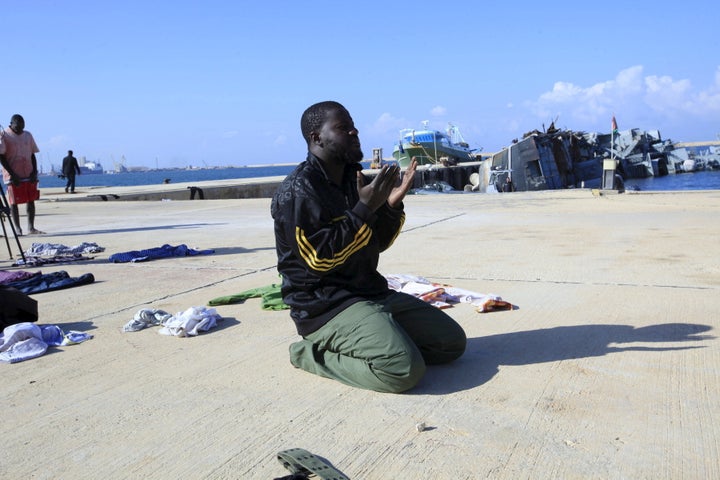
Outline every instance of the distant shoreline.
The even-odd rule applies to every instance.
[[[232,169],[259,168],[288,167],[297,165],[299,163],[273,163],[271,164],[263,164],[232,166],[208,166],[196,167],[192,166],[182,167],[165,167],[155,168],[139,166],[141,167],[128,167],[127,170],[121,172],[110,170],[99,172],[83,173],[83,175],[97,175],[123,173],[142,173],[156,171],[184,171],[207,170]],[[52,172],[40,172],[39,176],[44,177],[61,175],[61,172]]]

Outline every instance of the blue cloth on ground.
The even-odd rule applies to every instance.
[[[203,250],[196,250],[189,248],[184,244],[173,246],[166,244],[162,246],[144,250],[123,252],[114,254],[109,257],[109,261],[115,263],[140,262],[163,258],[212,254],[215,251],[211,249]]]
[[[83,274],[79,277],[70,277],[66,271],[58,271],[52,273],[36,275],[25,280],[9,283],[5,285],[15,288],[26,294],[31,294],[63,289],[89,284],[94,282],[94,276],[90,273]]]

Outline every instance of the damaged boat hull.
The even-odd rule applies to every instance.
[[[584,160],[580,154],[581,147],[576,137],[566,132],[536,133],[529,135],[494,155],[486,163],[486,181],[493,184],[495,190],[500,191],[510,176],[515,191],[532,191],[571,188],[576,186],[595,187],[600,185],[602,174],[602,162],[593,157]],[[491,175],[493,171],[505,173]]]
[[[645,131],[634,129],[612,134],[589,133],[558,129],[553,124],[544,132],[536,130],[525,134],[522,140],[517,141],[492,156],[486,165],[485,184],[493,183],[496,191],[510,176],[515,191],[527,191],[572,188],[613,188],[620,189],[625,179],[652,177],[696,169],[697,161],[692,164],[693,156],[675,147],[671,140],[663,140],[657,130]],[[611,165],[608,178],[607,165]]]

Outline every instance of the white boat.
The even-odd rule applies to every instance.
[[[92,162],[84,162],[80,167],[81,174],[100,174],[104,173],[102,165],[100,163]]]

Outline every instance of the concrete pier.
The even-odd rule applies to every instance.
[[[205,181],[117,187],[78,187],[75,195],[64,194],[63,188],[42,188],[45,198],[51,200],[76,201],[111,201],[116,200],[127,201],[180,200],[271,198],[284,176],[260,178],[247,178]],[[469,176],[478,171],[481,162],[470,162],[470,163],[447,167],[423,166],[419,167],[412,188],[421,188],[425,185],[443,181],[452,186],[456,190],[461,191],[470,183]],[[372,178],[378,171],[369,169],[363,172]]]

